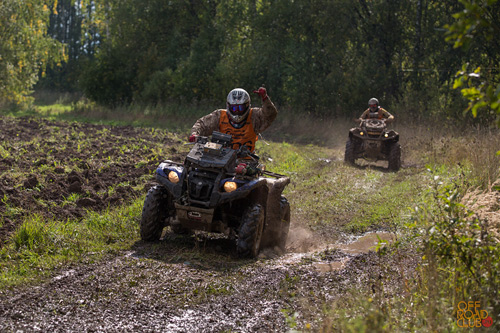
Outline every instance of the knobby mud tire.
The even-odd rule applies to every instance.
[[[170,196],[167,190],[163,187],[159,185],[156,185],[149,190],[144,203],[140,225],[140,229],[141,239],[148,242],[157,241],[160,239],[163,229],[166,225],[166,219],[168,216],[168,208]]]
[[[255,204],[248,208],[244,213],[241,226],[239,231],[237,243],[237,252],[240,257],[248,257],[255,258],[259,254],[265,218],[265,212],[263,207],[259,204]]]
[[[281,226],[280,235],[278,243],[279,248],[284,252],[286,251],[286,243],[288,236],[290,225],[290,205],[287,199],[283,196],[282,196],[280,200],[281,222]]]
[[[388,169],[392,171],[398,171],[401,167],[401,148],[400,143],[396,142],[391,145],[389,153],[388,164]]]
[[[355,163],[355,152],[354,150],[355,146],[354,142],[350,139],[346,142],[345,154],[344,161],[349,164],[352,165],[356,164]]]

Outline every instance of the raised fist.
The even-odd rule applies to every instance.
[[[268,98],[267,93],[267,92],[266,88],[262,87],[261,87],[258,89],[253,91],[253,93],[255,93],[259,95],[262,99],[262,101],[264,101]]]

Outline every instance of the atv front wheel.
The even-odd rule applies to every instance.
[[[160,239],[163,229],[166,225],[166,219],[169,214],[168,208],[170,199],[170,195],[166,189],[160,185],[156,185],[149,190],[144,203],[140,225],[140,229],[141,239],[145,241],[156,241]]]
[[[346,142],[345,155],[345,159],[344,157],[345,162],[351,165],[354,165],[355,163],[355,154],[354,150],[355,146],[354,142],[350,139]]]
[[[260,204],[256,204],[249,207],[244,213],[241,226],[239,231],[237,245],[237,252],[242,257],[255,257],[259,254],[264,224],[265,216],[264,208]]]
[[[290,225],[290,205],[287,199],[283,196],[282,196],[280,200],[281,222],[280,235],[278,243],[279,248],[284,252],[286,249],[286,243],[289,231]]]
[[[388,160],[388,169],[394,171],[398,171],[401,167],[401,147],[399,143],[395,141],[390,147],[389,155]]]

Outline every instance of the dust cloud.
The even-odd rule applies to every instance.
[[[287,242],[287,252],[309,252],[318,250],[325,246],[326,244],[320,237],[316,235],[310,230],[300,225],[292,223],[290,229]]]

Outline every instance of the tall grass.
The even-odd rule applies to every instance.
[[[391,256],[402,256],[409,251],[421,255],[421,262],[412,276],[405,276],[403,285],[395,288],[382,282],[375,287],[377,293],[367,289],[351,290],[340,300],[330,306],[322,331],[327,332],[450,332],[468,331],[474,329],[489,332],[497,332],[500,327],[500,247],[487,220],[480,218],[461,203],[465,192],[464,182],[461,176],[447,178],[441,171],[431,173],[433,186],[427,194],[427,200],[416,207],[412,214],[412,222],[407,225],[406,238],[387,252],[379,254],[381,265],[380,274],[385,276],[388,271],[384,258],[389,252]],[[493,325],[487,329],[482,320],[491,317]],[[472,310],[466,314],[464,309]]]
[[[400,132],[403,149],[404,165],[423,165],[444,166],[460,169],[466,176],[471,187],[476,186],[487,190],[500,176],[500,156],[496,153],[500,148],[500,130],[492,128],[468,127],[453,125],[446,123],[436,124],[397,124],[396,129]]]

